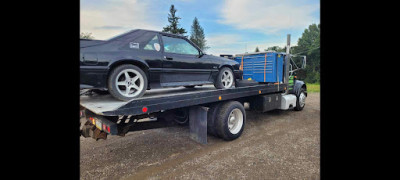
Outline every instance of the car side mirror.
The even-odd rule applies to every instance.
[[[200,58],[204,55],[202,51],[199,51],[199,55],[198,58]]]

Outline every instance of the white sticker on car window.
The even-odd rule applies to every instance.
[[[131,42],[130,42],[129,47],[130,45],[130,49],[131,48],[139,49],[139,43]]]
[[[158,43],[154,43],[154,47],[156,51],[160,51],[160,44]]]

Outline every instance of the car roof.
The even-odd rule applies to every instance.
[[[173,36],[177,37],[186,38],[186,37],[182,35],[169,33],[165,32],[158,31],[145,29],[133,29],[125,32],[112,37],[106,40],[107,41],[113,40],[129,34],[141,32],[152,32],[157,33],[168,36]]]
[[[182,35],[169,33],[165,32],[152,30],[144,29],[135,29],[131,31],[135,31],[134,30],[149,32],[153,32],[162,34],[171,36],[186,37]]]

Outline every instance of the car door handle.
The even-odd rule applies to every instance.
[[[173,58],[172,57],[168,57],[164,56],[164,59],[169,60],[173,60]]]

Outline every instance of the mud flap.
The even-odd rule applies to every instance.
[[[204,107],[198,106],[194,106],[196,107],[191,107],[189,110],[189,120],[190,134],[190,138],[199,143],[203,144],[207,144],[207,109]]]

